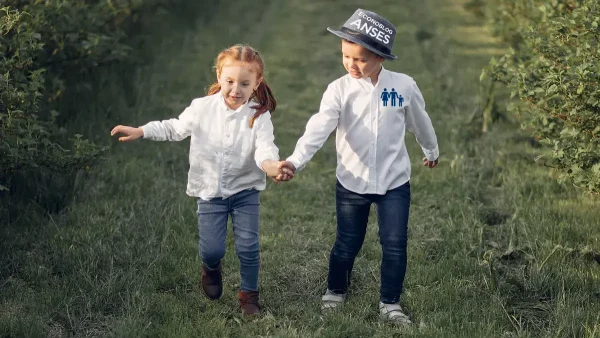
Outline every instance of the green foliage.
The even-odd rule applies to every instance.
[[[6,0],[0,12],[0,111],[0,191],[12,190],[19,189],[30,189],[33,184],[23,187],[20,182],[27,181],[27,177],[43,177],[45,172],[52,176],[63,174],[69,176],[98,162],[107,147],[99,146],[79,134],[69,135],[63,127],[77,114],[80,107],[60,105],[59,102],[66,94],[71,102],[78,93],[73,87],[92,87],[83,82],[82,78],[93,79],[94,72],[99,67],[117,63],[136,61],[136,55],[131,53],[133,48],[127,44],[127,32],[132,31],[140,16],[140,11],[153,9],[161,4],[158,0],[124,0],[102,1],[61,0],[39,1]],[[47,190],[40,186],[40,191]]]
[[[600,153],[597,148],[600,141],[600,46],[598,42],[600,38],[600,6],[596,0],[543,1],[539,0],[495,0],[488,4],[495,33],[503,37],[512,47],[510,51],[498,60],[491,60],[491,74],[494,80],[507,84],[514,97],[518,97],[520,101],[510,105],[509,109],[519,117],[524,127],[530,129],[538,140],[552,147],[552,154],[546,163],[560,171],[560,181],[570,180],[576,185],[594,193],[600,193]]]
[[[71,75],[88,71],[94,67],[114,62],[122,61],[128,58],[130,47],[124,44],[125,33],[119,26],[132,11],[121,1],[111,2],[62,0],[25,2],[16,0],[12,0],[7,2],[11,8],[29,14],[26,21],[21,21],[21,29],[25,32],[35,35],[43,45],[35,60],[37,66],[48,70],[46,87],[49,100],[56,100],[67,89],[66,78]]]
[[[4,7],[0,16],[0,47],[3,56],[0,61],[0,189],[8,190],[12,179],[16,174],[31,171],[38,167],[69,174],[74,171],[88,167],[98,160],[105,148],[97,146],[79,134],[69,138],[67,142],[60,142],[67,138],[63,129],[58,126],[55,120],[58,112],[52,110],[48,112],[43,111],[41,102],[45,99],[47,71],[43,66],[48,61],[44,57],[44,43],[36,25],[36,18],[29,13]]]

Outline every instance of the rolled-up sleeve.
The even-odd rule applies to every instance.
[[[439,155],[439,151],[437,139],[431,120],[425,109],[425,102],[421,92],[416,83],[413,83],[412,88],[412,93],[410,101],[406,108],[406,128],[416,136],[417,141],[421,147],[427,159],[431,161],[438,159]]]
[[[272,122],[270,112],[266,112],[258,117],[255,126],[257,129],[255,142],[256,148],[254,156],[257,166],[262,169],[262,162],[266,160],[279,160],[279,151],[274,142],[274,128]]]
[[[318,113],[314,114],[309,120],[306,126],[304,134],[298,141],[293,154],[286,159],[295,165],[297,171],[302,170],[314,155],[323,145],[329,136],[338,125],[341,108],[341,102],[339,90],[331,83],[323,95]]]
[[[191,135],[195,114],[201,110],[199,100],[195,99],[179,116],[180,117],[167,120],[149,122],[141,127],[144,134],[142,138],[157,141],[180,141]]]

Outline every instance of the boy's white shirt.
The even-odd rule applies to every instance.
[[[179,141],[191,136],[189,159],[190,166],[188,174],[187,194],[207,200],[214,198],[227,198],[245,189],[265,190],[266,176],[262,168],[262,162],[266,160],[279,160],[279,152],[274,142],[273,126],[270,113],[266,112],[255,119],[253,127],[249,128],[249,121],[255,112],[251,107],[258,104],[252,100],[234,111],[227,106],[221,93],[195,99],[177,118],[167,120],[150,122],[141,127],[144,133],[143,138],[158,141]]]
[[[353,78],[348,74],[330,83],[323,96],[319,111],[308,120],[304,135],[298,140],[295,150],[288,160],[300,171],[322,146],[332,131],[336,129],[337,166],[336,177],[346,189],[363,194],[384,194],[389,190],[402,185],[410,180],[411,165],[405,143],[405,128],[414,133],[427,159],[431,161],[436,160],[439,155],[437,139],[430,119],[426,111],[423,97],[415,81],[410,76],[386,70],[382,67],[377,84],[373,85],[370,78],[358,79]],[[389,98],[385,107],[381,95],[385,88],[388,93],[393,89],[404,98],[401,108],[398,99],[393,107]]]

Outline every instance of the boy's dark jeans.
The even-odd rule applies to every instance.
[[[331,251],[328,278],[328,289],[336,293],[346,293],[349,283],[354,261],[364,241],[369,213],[371,204],[375,203],[379,226],[379,237],[383,252],[381,266],[381,281],[380,298],[381,302],[389,304],[398,302],[403,288],[407,261],[407,228],[409,215],[410,197],[410,183],[408,182],[397,188],[387,191],[385,195],[369,194],[358,194],[343,187],[338,181],[336,185],[336,197],[337,231],[336,241]]]

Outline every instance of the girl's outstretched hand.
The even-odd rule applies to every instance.
[[[127,126],[117,125],[119,126],[114,127],[111,132],[111,136],[113,136],[118,134],[122,134],[126,135],[123,137],[119,137],[119,141],[124,142],[128,141],[132,141],[140,138],[143,137],[143,131],[141,127],[136,128]]]

